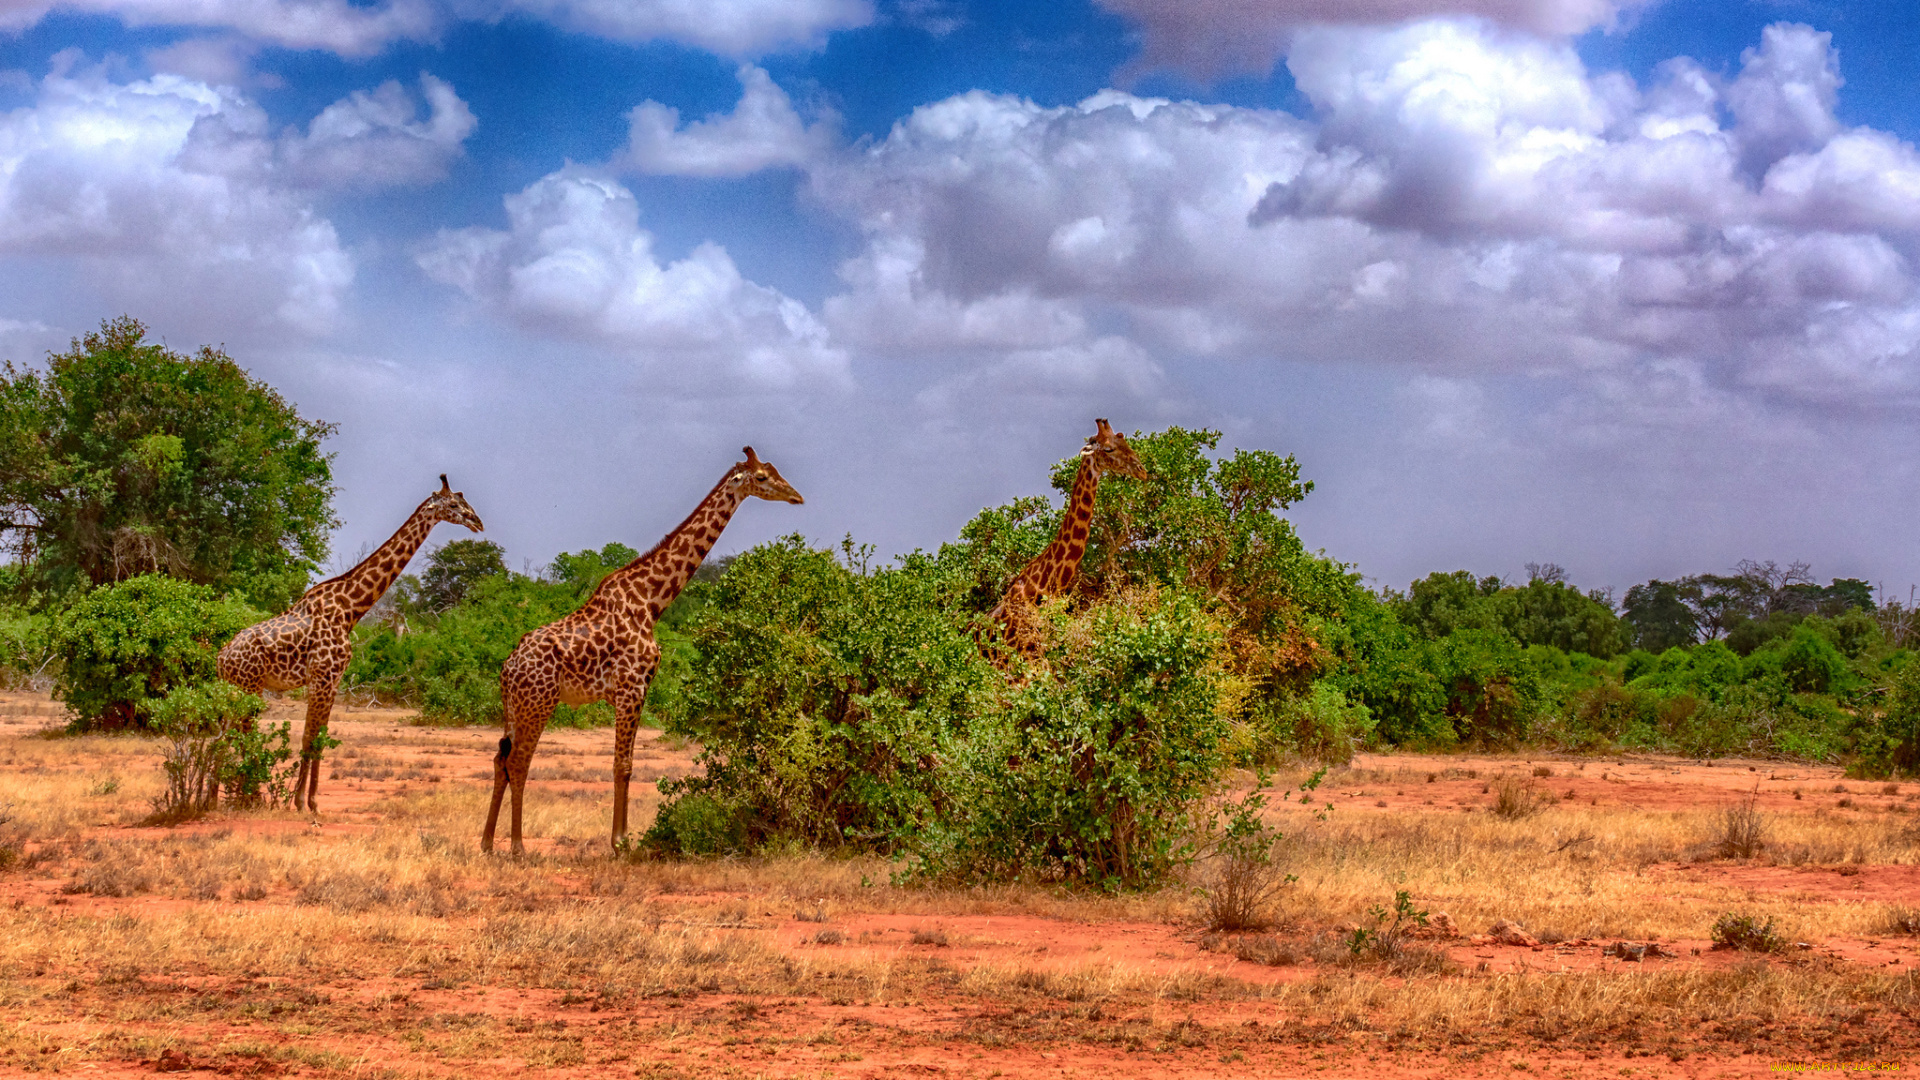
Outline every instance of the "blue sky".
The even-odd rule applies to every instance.
[[[748,506],[721,545],[732,550],[794,529],[827,543],[849,532],[890,552],[941,543],[978,507],[1044,489],[1048,463],[1073,453],[1101,415],[1125,429],[1213,426],[1233,444],[1296,453],[1318,490],[1293,515],[1306,539],[1386,586],[1438,569],[1517,575],[1525,562],[1558,562],[1589,587],[1728,568],[1741,558],[1812,561],[1817,575],[1920,582],[1915,466],[1920,416],[1920,129],[1911,89],[1920,19],[1914,6],[1802,0],[1118,0],[1040,5],[884,0],[714,0],[699,11],[656,0],[0,0],[0,356],[29,364],[108,317],[131,312],[178,348],[216,342],[315,416],[337,422],[341,559],[381,540],[446,470],[521,566],[614,538],[643,547],[674,523],[750,441],[809,497],[806,507]]]

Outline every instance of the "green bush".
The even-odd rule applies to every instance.
[[[1777,953],[1788,952],[1791,946],[1776,926],[1772,916],[1763,920],[1757,916],[1744,913],[1726,912],[1717,918],[1710,930],[1710,936],[1715,949]]]
[[[1826,694],[1842,690],[1849,674],[1849,667],[1845,656],[1824,636],[1813,627],[1804,622],[1795,628],[1779,649],[1779,669],[1793,691],[1799,693]]]
[[[1450,723],[1452,740],[1462,743],[1510,744],[1528,737],[1545,699],[1534,669],[1515,640],[1497,631],[1460,629],[1435,643],[1430,662],[1446,694],[1445,712]]]
[[[51,683],[55,658],[51,650],[51,621],[45,612],[18,606],[0,605],[0,688],[45,690]],[[0,587],[0,595],[5,595],[6,589]]]
[[[657,852],[712,854],[803,844],[912,853],[919,874],[957,880],[1045,879],[1132,886],[1158,881],[1187,854],[1195,809],[1218,781],[1231,719],[1247,684],[1226,672],[1223,628],[1196,597],[1174,590],[1139,589],[1072,608],[1057,600],[1042,607],[1044,661],[1013,680],[988,665],[970,632],[976,620],[957,603],[972,587],[965,559],[919,555],[866,574],[793,536],[738,556],[688,626],[696,653],[669,729],[700,741],[703,773],[660,784],[666,800],[644,843]],[[1364,711],[1346,705],[1329,721],[1357,726]],[[1339,692],[1328,689],[1320,702],[1335,711]]]
[[[1284,698],[1255,714],[1250,722],[1242,725],[1243,736],[1231,752],[1236,764],[1268,768],[1292,759],[1344,765],[1372,735],[1377,725],[1371,711],[1331,680],[1319,680],[1302,696]]]
[[[261,699],[220,680],[179,687],[148,707],[153,728],[167,743],[163,761],[168,786],[155,801],[155,817],[162,820],[181,820],[215,809],[223,791],[230,805],[246,808],[268,802],[281,806],[289,801],[294,768],[290,723],[259,731],[256,720],[266,707]]]
[[[1157,882],[1192,855],[1198,805],[1218,784],[1234,710],[1234,681],[1223,665],[1225,629],[1191,594],[1170,590],[1140,589],[1071,612],[1057,602],[1041,606],[1045,665],[990,699],[991,706],[951,735],[940,757],[944,812],[923,826],[914,845],[923,874],[947,881],[1060,880],[1133,888]]]
[[[889,849],[933,812],[938,794],[933,768],[942,734],[973,712],[983,688],[999,680],[959,621],[939,601],[959,588],[958,579],[924,556],[864,575],[792,535],[738,556],[720,580],[707,586],[703,608],[686,623],[693,644],[684,683],[665,703],[668,730],[699,740],[705,773],[660,785],[668,800],[647,842],[670,851],[711,853],[697,844],[723,841],[747,849],[782,842]],[[738,822],[723,829],[683,827],[695,815]]]
[[[152,573],[89,591],[51,617],[50,650],[61,666],[55,677],[53,695],[67,704],[79,729],[124,729],[140,725],[152,705],[175,688],[215,680],[217,650],[240,630],[265,617],[237,600],[219,598],[211,588]]]
[[[1859,744],[1859,754],[1849,769],[1849,774],[1865,778],[1910,777],[1920,776],[1920,664],[1908,663],[1892,678],[1884,707],[1876,721],[1864,732]]]

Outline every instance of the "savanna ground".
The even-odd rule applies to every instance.
[[[805,855],[703,863],[620,862],[608,854],[610,733],[554,729],[542,742],[530,786],[525,860],[479,855],[495,731],[412,727],[402,710],[337,711],[317,819],[285,812],[225,813],[175,829],[142,827],[161,784],[158,745],[142,738],[56,737],[60,707],[41,696],[0,694],[0,1071],[443,1076],[529,1072],[617,1077],[1010,1076],[1754,1076],[1814,1065],[1881,1072],[1920,1067],[1920,786],[1844,781],[1836,768],[1731,760],[1369,755],[1329,774],[1314,803],[1273,809],[1291,883],[1267,932],[1210,934],[1192,886],[1112,898],[1039,886],[957,890],[893,884],[893,864]],[[1344,937],[1400,891],[1460,929],[1356,956]],[[1727,911],[1775,921],[1781,952],[1714,950],[1709,928]],[[1749,858],[1727,856],[1725,810],[1747,797],[1762,816],[1764,846]],[[688,771],[692,753],[644,733],[635,771],[643,781]],[[639,783],[635,819],[647,823],[658,795]],[[1503,942],[1486,936],[1500,919],[1526,927]],[[1647,948],[1637,961],[1605,953],[1620,941]],[[279,701],[268,720],[296,717],[298,702]]]

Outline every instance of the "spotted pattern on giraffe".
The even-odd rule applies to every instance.
[[[988,615],[1007,644],[1029,659],[1038,659],[1040,647],[1033,619],[1038,602],[1047,597],[1067,594],[1075,582],[1088,543],[1099,479],[1110,472],[1142,481],[1150,475],[1121,432],[1113,431],[1107,419],[1096,419],[1097,433],[1088,438],[1080,453],[1080,460],[1069,496],[1066,512],[1052,542],[1010,582],[1000,602]]]
[[[606,577],[578,611],[523,636],[502,667],[501,684],[505,731],[495,762],[493,790],[480,848],[491,853],[504,794],[511,788],[511,853],[523,854],[522,818],[525,784],[539,739],[557,704],[605,701],[615,710],[613,844],[626,834],[633,745],[648,685],[661,655],[653,630],[656,619],[685,586],[747,496],[801,505],[804,500],[771,463],[760,461],[749,446],[745,461],[734,464],[687,518],[652,549]]]
[[[402,573],[435,524],[445,522],[462,525],[475,532],[485,531],[482,522],[461,493],[451,489],[443,473],[440,490],[427,498],[386,542],[347,572],[314,585],[288,611],[241,631],[217,655],[219,677],[249,693],[307,688],[307,709],[301,742],[302,751],[294,788],[296,809],[316,813],[319,772],[318,736],[327,723],[341,676],[351,657],[351,631]]]

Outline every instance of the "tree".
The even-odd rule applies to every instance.
[[[428,567],[421,577],[415,593],[415,603],[421,610],[436,614],[444,612],[457,605],[477,583],[489,577],[505,574],[504,550],[492,541],[473,539],[458,539],[445,544],[430,554]]]
[[[1411,584],[1406,596],[1390,595],[1390,604],[1405,625],[1431,640],[1441,640],[1457,630],[1501,631],[1522,645],[1549,645],[1567,652],[1580,652],[1604,659],[1624,650],[1629,636],[1602,590],[1583,593],[1567,582],[1565,569],[1549,564],[1528,564],[1530,579],[1524,587],[1509,586],[1493,575],[1477,580],[1469,571],[1437,572]]]
[[[1623,623],[1599,589],[1585,593],[1566,583],[1563,577],[1535,577],[1525,587],[1505,589],[1511,602],[1511,615],[1506,630],[1523,645],[1549,645],[1567,652],[1580,652],[1604,660],[1626,650],[1631,628]]]
[[[30,571],[25,584],[54,591],[118,581],[156,571],[223,590],[239,590],[260,608],[280,608],[299,595],[326,556],[333,526],[331,458],[320,446],[335,426],[305,419],[284,398],[213,347],[187,357],[146,341],[146,327],[122,316],[49,358],[46,372],[0,366],[0,539]]]
[[[1411,584],[1405,597],[1390,593],[1391,604],[1401,621],[1425,637],[1438,640],[1458,629],[1501,630],[1507,619],[1496,599],[1503,590],[1503,582],[1496,575],[1477,579],[1468,570],[1435,572]]]
[[[1657,654],[1675,646],[1691,645],[1699,639],[1701,626],[1694,606],[1689,602],[1698,590],[1690,578],[1672,582],[1655,579],[1629,589],[1623,607],[1624,618],[1633,628],[1635,646]]]

